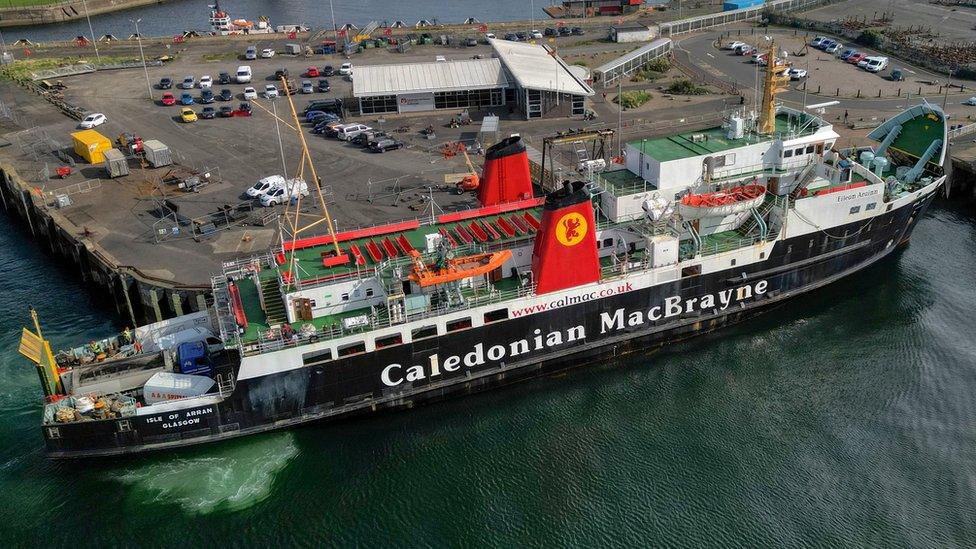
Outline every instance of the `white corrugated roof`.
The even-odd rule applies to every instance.
[[[507,70],[522,88],[556,91],[578,95],[593,95],[594,91],[582,80],[572,74],[565,62],[555,54],[550,54],[550,50],[545,46],[497,39],[491,39],[490,43]]]
[[[507,87],[508,81],[500,61],[493,58],[389,65],[359,65],[355,67],[353,79],[353,96],[360,97],[439,91],[451,91]]]

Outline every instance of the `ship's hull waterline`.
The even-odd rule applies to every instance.
[[[701,275],[688,276],[660,285],[618,293],[610,297],[511,318],[433,338],[249,379],[239,380],[231,396],[207,405],[114,420],[85,422],[42,427],[50,458],[73,458],[130,454],[193,445],[320,421],[384,410],[408,408],[431,401],[481,391],[627,353],[644,352],[753,317],[794,297],[838,280],[883,259],[907,239],[941,185],[936,185],[914,201],[874,218],[776,242],[768,258],[753,264]]]

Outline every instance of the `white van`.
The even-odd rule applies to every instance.
[[[236,75],[236,79],[237,83],[247,83],[251,82],[252,76],[251,66],[244,65],[238,67]]]
[[[869,57],[864,69],[869,72],[875,73],[879,72],[887,67],[888,63],[888,57]]]
[[[338,127],[337,136],[340,140],[349,141],[357,135],[363,132],[372,130],[372,128],[363,124],[354,123],[348,124]]]
[[[210,351],[215,352],[223,349],[223,342],[204,327],[194,327],[171,334],[159,337],[156,341],[157,347],[163,350],[176,349],[180,344],[189,342],[204,341]]]
[[[271,175],[258,180],[255,184],[247,189],[245,193],[248,197],[257,198],[266,193],[274,186],[283,186],[285,182],[285,178],[280,175]]]
[[[295,178],[287,181],[284,186],[277,186],[270,191],[260,196],[260,203],[265,207],[269,207],[281,204],[299,196],[305,197],[309,195],[308,184],[302,179]]]

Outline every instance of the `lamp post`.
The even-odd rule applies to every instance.
[[[287,180],[288,174],[286,166],[285,159],[279,126],[279,119],[277,115],[276,108],[276,100],[273,99],[270,101],[272,106],[273,116],[275,120],[276,131],[283,171],[283,175]]]
[[[338,57],[338,29],[336,23],[333,4],[333,0],[330,0],[330,11],[333,25],[334,35],[334,55]]]
[[[87,6],[87,0],[83,0],[83,5],[85,10],[85,14],[89,28],[93,46],[96,56],[96,61],[100,66],[100,58],[99,53],[97,47],[97,41],[95,37]]]
[[[150,101],[153,101],[152,88],[150,81],[144,51],[141,42],[141,35],[139,29],[138,24],[142,19],[141,18],[129,21],[134,23],[135,27],[136,36],[139,47],[145,74],[148,93]]]

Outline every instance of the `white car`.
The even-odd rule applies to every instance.
[[[874,73],[880,72],[880,71],[885,69],[888,65],[888,57],[872,57],[867,59],[868,63],[864,66],[864,70]]]
[[[211,75],[205,75],[200,78],[198,85],[200,89],[211,89],[213,81]]]
[[[252,100],[257,98],[257,93],[255,88],[251,87],[245,87],[243,91],[243,95],[244,99],[248,100]]]
[[[185,89],[193,89],[195,86],[195,78],[191,75],[187,75],[180,84],[180,88]]]
[[[277,88],[274,84],[266,84],[264,92],[264,96],[269,99],[277,98],[279,96],[279,92]]]
[[[976,96],[972,97],[971,97],[963,102],[964,105],[972,106],[976,106]]]
[[[353,71],[353,64],[348,62],[342,64],[339,69],[337,74],[344,75],[352,75]]]
[[[265,194],[274,188],[283,186],[285,182],[284,176],[279,175],[271,175],[258,180],[255,184],[247,189],[245,193],[248,197],[257,198]]]
[[[536,39],[543,39],[543,34],[538,30],[534,29],[529,32],[531,38]]]
[[[309,195],[307,183],[303,180],[299,179],[291,179],[263,194],[259,198],[261,205],[265,207],[270,207],[287,202],[291,199],[300,197],[305,197]]]
[[[484,34],[485,39],[495,39],[496,37],[494,33],[491,33],[489,32]]]
[[[270,48],[266,48],[261,51],[261,57],[264,58],[270,58],[274,57],[275,53],[276,52],[272,49]]]
[[[799,80],[807,77],[807,70],[794,68],[789,70],[789,75],[791,80]]]
[[[816,36],[810,43],[811,46],[818,48],[822,45],[822,43],[828,40],[826,37],[820,36]]]
[[[739,41],[734,41],[730,43],[723,49],[730,50],[735,50],[740,47],[748,45],[744,43]]]
[[[107,119],[104,114],[100,113],[92,113],[84,118],[79,124],[79,127],[83,129],[90,129],[105,123]]]

